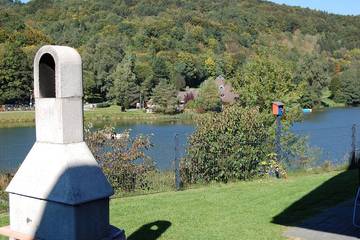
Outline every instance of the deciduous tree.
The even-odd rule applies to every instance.
[[[14,44],[8,44],[5,51],[3,56],[0,56],[0,104],[9,103],[28,103],[29,98],[32,93],[32,72],[27,61],[27,57],[24,53],[20,48],[20,47]]]
[[[302,106],[302,107],[306,107],[310,108],[321,105],[322,92],[325,88],[329,86],[330,82],[329,72],[328,67],[329,67],[327,62],[324,58],[319,55],[306,55],[299,63],[294,76],[294,82],[297,84],[301,84],[302,81],[306,84],[306,89],[300,101]]]
[[[159,83],[154,89],[152,99],[156,107],[155,111],[164,113],[171,114],[175,113],[177,110],[177,105],[178,101],[177,96],[177,91],[174,85],[170,83],[165,79],[161,79]]]
[[[140,97],[140,87],[136,83],[136,76],[134,72],[134,61],[133,56],[127,55],[119,65],[116,68],[115,72],[110,76],[113,81],[113,86],[110,91],[110,96],[114,99],[117,104],[122,106],[122,109],[127,109],[136,105],[136,102],[138,102]]]
[[[222,104],[220,96],[219,90],[213,78],[209,78],[201,84],[196,102],[196,105],[199,111],[212,111],[217,112],[221,111]]]

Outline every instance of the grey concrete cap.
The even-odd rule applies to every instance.
[[[83,97],[82,76],[82,63],[80,55],[75,49],[65,46],[58,46],[48,45],[40,48],[37,53],[34,60],[34,94],[35,98],[44,97],[42,98],[54,97],[58,98],[79,97]],[[53,73],[55,80],[55,96],[48,93],[53,91],[47,91],[47,85],[52,85],[48,88],[54,88],[53,83],[50,83]],[[46,90],[42,91],[41,92],[41,88]]]

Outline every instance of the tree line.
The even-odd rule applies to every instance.
[[[156,96],[156,89],[167,89],[167,94],[173,96],[176,91],[189,87],[199,87],[205,80],[221,75],[233,84],[242,101],[269,104],[262,97],[254,98],[259,90],[272,87],[274,91],[282,91],[284,95],[289,92],[289,101],[296,98],[296,103],[302,107],[330,106],[336,102],[352,105],[360,103],[360,95],[357,90],[359,78],[357,72],[360,59],[360,40],[357,36],[360,29],[360,16],[343,16],[256,0],[197,1],[181,0],[122,1],[110,0],[99,1],[53,0],[33,0],[26,4],[9,0],[0,0],[0,104],[9,103],[27,103],[32,90],[32,60],[36,51],[41,45],[48,44],[68,45],[77,49],[83,58],[85,100],[89,102],[100,102],[109,101],[127,108],[132,106],[142,98],[148,100],[155,97],[161,101],[161,96]],[[263,78],[263,71],[273,72],[272,78]],[[163,111],[171,111],[172,103],[165,103]]]

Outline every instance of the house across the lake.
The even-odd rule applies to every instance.
[[[198,95],[198,88],[193,88],[185,87],[187,88],[183,91],[179,91],[177,95],[180,104],[186,104],[188,101],[196,99],[196,98]]]
[[[215,80],[216,85],[218,86],[220,97],[223,103],[226,104],[230,104],[235,102],[239,97],[239,95],[233,92],[233,91],[232,87],[230,83],[226,83],[224,77],[220,75]]]
[[[239,96],[238,94],[234,93],[231,84],[226,82],[224,77],[220,75],[215,80],[215,84],[217,85],[219,92],[219,96],[224,104],[229,104],[234,103]],[[198,88],[191,88],[187,87],[184,91],[179,91],[177,96],[180,102],[180,104],[185,104],[190,100],[196,99],[198,95]]]

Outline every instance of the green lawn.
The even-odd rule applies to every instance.
[[[284,224],[290,226],[327,208],[354,196],[357,182],[357,175],[355,171],[347,172],[334,172],[306,175],[292,175],[287,180],[268,179],[245,182],[240,182],[225,184],[214,184],[178,192],[169,192],[150,195],[137,196],[111,200],[111,224],[125,229],[129,240],[146,240],[165,239],[169,240],[234,239],[282,239],[281,235],[285,228]],[[1,224],[5,224],[7,220],[0,217]]]
[[[151,114],[143,112],[145,111],[132,109],[125,112],[121,112],[119,106],[113,106],[106,108],[99,108],[91,110],[85,111],[85,121],[94,122],[105,122],[109,121],[113,122],[119,121],[123,122],[127,120],[130,121],[136,120],[141,121],[161,121],[184,120],[191,120],[192,114],[183,113],[179,114],[172,115],[158,114]]]
[[[304,176],[293,176],[286,180],[259,180],[251,182],[241,182],[222,185],[215,185],[179,192],[173,192],[111,200],[111,223],[125,229],[128,236],[132,235],[129,240],[135,240],[146,239],[153,231],[146,230],[146,224],[159,221],[159,229],[166,230],[160,238],[148,238],[152,239],[185,240],[218,239],[282,239],[281,235],[285,227],[272,221],[278,222],[284,225],[292,225],[324,209],[354,196],[356,183],[356,172],[333,172]]]
[[[14,126],[15,127],[20,126],[18,127],[25,126],[34,125],[34,119],[35,115],[34,112],[30,111],[15,111],[11,112],[0,112],[0,127],[10,127]]]
[[[122,123],[127,121],[132,122],[135,120],[137,121],[156,122],[164,122],[178,120],[187,121],[191,121],[193,114],[188,113],[184,113],[172,115],[158,114],[148,114],[143,111],[139,110],[129,110],[125,112],[121,112],[119,106],[113,106],[106,108],[99,108],[85,111],[84,114],[85,121],[89,122],[100,123],[104,123],[109,122],[113,123],[117,121],[122,122]],[[0,127],[12,127],[33,126],[34,124],[35,113],[31,111],[16,111],[12,112],[0,112]]]

